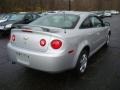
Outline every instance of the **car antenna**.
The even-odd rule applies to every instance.
[[[64,17],[64,22],[65,24],[65,20],[66,14],[65,16],[65,11],[63,11]],[[64,29],[64,33],[66,33],[66,26]]]

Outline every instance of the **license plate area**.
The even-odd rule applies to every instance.
[[[26,65],[30,65],[30,63],[29,59],[30,59],[29,55],[23,53],[17,52],[16,51],[17,60],[18,62]]]

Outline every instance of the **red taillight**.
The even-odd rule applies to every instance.
[[[51,42],[51,47],[54,49],[58,49],[62,46],[62,42],[60,40],[56,39]]]
[[[14,41],[16,40],[16,36],[14,35],[13,34],[11,38],[13,42]]]
[[[46,44],[46,40],[45,39],[41,39],[40,41],[40,45],[43,46],[47,45]]]

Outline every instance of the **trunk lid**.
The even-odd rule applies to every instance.
[[[57,33],[61,31],[64,31],[62,30],[56,30],[59,28],[50,28],[42,27],[40,28],[32,26],[30,27],[31,26],[27,27],[27,26],[22,29],[13,29],[11,33],[11,38],[13,34],[14,36],[15,34],[15,38],[16,38],[14,42],[13,41],[10,43],[16,47],[18,47],[26,50],[26,49],[31,51],[40,52],[45,52],[47,51],[50,44],[50,41],[53,36],[56,36],[55,32],[56,33]],[[41,46],[40,44],[40,40],[42,39],[45,39],[46,40],[46,44],[45,46]]]

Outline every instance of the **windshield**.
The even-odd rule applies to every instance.
[[[45,26],[54,27],[66,29],[71,29],[75,27],[79,19],[79,16],[78,15],[66,14],[56,14],[52,15],[47,15],[40,18],[36,20],[29,24],[30,25],[34,25]]]
[[[16,14],[12,15],[9,19],[10,20],[21,20],[24,16],[24,14]]]
[[[0,20],[8,19],[9,17],[9,15],[1,15],[0,18]]]

